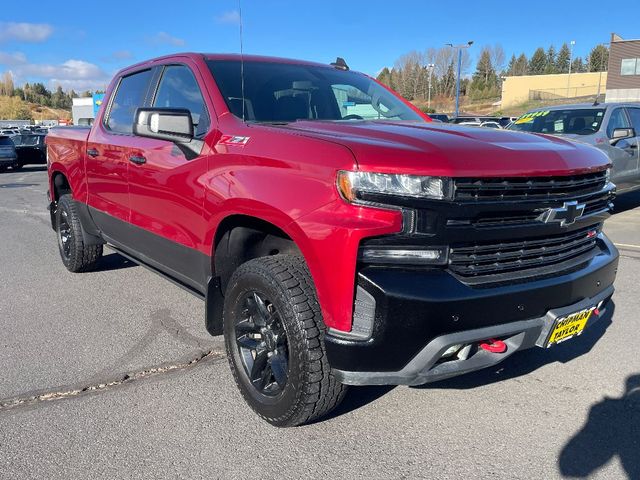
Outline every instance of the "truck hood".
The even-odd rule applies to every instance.
[[[353,152],[359,167],[364,170],[392,173],[425,174],[437,176],[461,177],[542,176],[579,174],[601,169],[609,164],[608,157],[598,150],[586,145],[552,136],[493,129],[428,123],[374,121],[332,122],[326,121],[300,121],[287,124],[284,128],[299,134],[342,144]]]

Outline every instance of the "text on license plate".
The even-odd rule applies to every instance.
[[[569,315],[568,316],[557,319],[555,325],[547,343],[547,347],[564,341],[581,334],[596,307],[592,307]]]

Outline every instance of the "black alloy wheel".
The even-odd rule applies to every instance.
[[[245,372],[254,388],[260,393],[266,396],[276,396],[282,393],[288,378],[288,365],[289,353],[286,332],[276,309],[272,302],[262,293],[254,291],[245,294],[243,316],[239,318],[235,326],[236,342]]]
[[[244,399],[257,414],[273,425],[280,427],[290,427],[310,422],[330,412],[343,398],[347,388],[337,380],[329,364],[324,344],[325,327],[311,276],[302,256],[279,254],[250,260],[238,267],[229,280],[225,293],[223,319],[223,326],[227,355],[234,379]]]

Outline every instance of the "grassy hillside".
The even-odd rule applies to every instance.
[[[21,98],[17,97],[0,96],[0,120],[18,120],[29,119],[34,120],[57,119],[71,119],[71,112],[66,110],[56,109],[36,104],[23,101]]]

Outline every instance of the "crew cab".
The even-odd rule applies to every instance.
[[[325,64],[266,57],[211,54],[180,54],[149,60],[120,71],[111,83],[92,128],[53,128],[47,138],[51,220],[64,266],[73,273],[99,268],[104,244],[205,300],[205,326],[212,335],[223,334],[233,375],[246,402],[262,417],[277,427],[299,425],[325,415],[341,401],[348,385],[419,385],[495,365],[520,350],[536,346],[549,348],[576,337],[608,311],[619,255],[602,230],[615,194],[607,157],[595,148],[550,136],[433,123],[415,107],[369,76],[351,71],[343,60]]]

